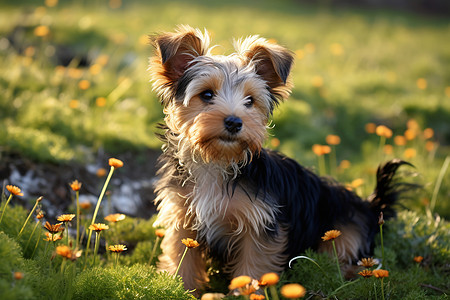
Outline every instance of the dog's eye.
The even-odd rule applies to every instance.
[[[212,99],[214,96],[214,92],[211,90],[207,90],[205,91],[204,91],[199,95],[202,101],[207,102],[205,103],[210,103]]]
[[[254,100],[252,96],[249,96],[245,98],[245,101],[244,106],[246,106],[248,108],[252,107],[254,103]]]

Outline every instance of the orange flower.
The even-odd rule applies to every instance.
[[[17,280],[21,280],[24,276],[25,275],[21,272],[14,272],[13,275],[14,279]]]
[[[395,136],[394,139],[394,143],[398,146],[402,146],[406,145],[407,141],[407,139],[403,136]]]
[[[89,81],[84,79],[85,80],[81,80],[78,84],[79,88],[82,90],[86,90],[90,87],[90,83]]]
[[[383,125],[379,125],[378,127],[377,125],[375,132],[378,136],[382,136],[386,138],[388,138],[392,137],[392,130],[387,127]]]
[[[23,196],[23,194],[20,188],[16,186],[11,185],[7,185],[6,188],[10,193],[16,196]]]
[[[435,147],[435,143],[432,141],[427,141],[425,144],[425,149],[429,152],[431,152]]]
[[[318,156],[319,156],[330,153],[331,152],[331,148],[327,145],[323,145],[315,144],[312,147],[312,151]]]
[[[425,139],[429,139],[433,137],[434,135],[434,130],[431,128],[426,128],[423,133],[423,135]]]
[[[281,293],[283,297],[290,299],[300,298],[305,296],[306,292],[306,290],[302,285],[295,283],[291,283],[293,284],[288,284],[284,285],[281,289]]]
[[[264,300],[265,298],[265,296],[263,295],[251,294],[250,296],[250,300]]]
[[[39,37],[43,37],[47,36],[50,32],[48,26],[42,25],[38,26],[34,29],[34,35]]]
[[[186,238],[188,239],[182,239],[182,242],[186,247],[191,248],[195,248],[199,246],[199,243],[197,241],[190,238]]]
[[[57,219],[58,221],[63,222],[68,222],[72,221],[72,220],[75,216],[75,214],[64,214],[57,217]]]
[[[111,245],[113,246],[109,246],[108,249],[109,251],[117,253],[120,253],[127,250],[126,245]]]
[[[165,233],[165,230],[160,228],[161,229],[156,229],[155,231],[155,235],[160,238],[164,237]]]
[[[323,241],[326,241],[333,240],[340,236],[341,234],[342,233],[338,230],[330,230],[326,232],[322,238]]]
[[[79,191],[81,189],[82,183],[77,180],[75,180],[70,183],[70,187],[71,187],[73,191]]]
[[[109,165],[115,168],[119,168],[123,167],[123,162],[121,160],[114,158],[110,158],[109,161]]]
[[[413,258],[414,262],[419,263],[421,263],[422,262],[424,258],[421,256],[416,256]]]
[[[104,177],[107,173],[106,169],[102,168],[99,168],[96,173],[97,176],[100,177]]]
[[[269,286],[277,284],[279,281],[279,275],[273,272],[271,272],[263,275],[262,276],[260,279],[260,286]]]
[[[373,270],[373,275],[377,278],[381,278],[388,277],[389,275],[389,271],[381,269],[376,269],[378,270]]]
[[[363,185],[364,183],[364,179],[360,178],[356,178],[358,179],[353,180],[350,184],[351,187],[356,189],[357,188]]]
[[[105,217],[105,221],[106,220],[110,222],[113,222],[114,223],[125,219],[126,216],[123,214],[115,213],[117,214],[111,214]]]
[[[404,133],[405,138],[410,141],[415,139],[417,135],[417,131],[414,129],[407,129]]]
[[[238,288],[242,288],[246,286],[251,283],[252,280],[251,277],[245,275],[241,275],[232,279],[230,284],[228,289],[233,290]]]
[[[374,123],[368,123],[365,125],[365,129],[367,133],[372,134],[376,132],[376,124]]]
[[[45,232],[46,239],[45,237],[44,241],[51,241],[56,242],[57,240],[61,240],[62,238],[62,234],[53,234],[53,237],[51,233],[47,232]]]
[[[363,258],[356,264],[364,266],[366,268],[370,268],[377,264],[379,264],[379,261],[377,259],[369,258]]]
[[[42,219],[44,216],[44,214],[42,210],[38,210],[36,213],[36,218],[38,219]]]
[[[326,138],[326,140],[327,144],[332,145],[336,145],[340,144],[341,140],[339,136],[335,135],[328,135]]]
[[[86,210],[87,210],[92,207],[92,204],[89,202],[81,202],[80,205],[81,209]]]
[[[351,162],[347,160],[342,160],[340,164],[339,163],[339,168],[342,169],[346,169],[350,168],[351,164]]]
[[[389,155],[393,153],[393,146],[391,145],[384,145],[383,150],[384,153]]]
[[[54,234],[60,232],[64,231],[64,227],[60,226],[63,224],[62,222],[54,225],[51,224],[47,221],[44,226],[49,232]]]
[[[93,224],[89,226],[89,230],[92,230],[97,232],[101,232],[101,231],[109,229],[109,226],[102,223],[96,223],[94,224]]]
[[[417,152],[414,148],[406,148],[404,152],[404,156],[409,159],[414,158],[416,156]]]
[[[422,90],[425,90],[427,87],[427,80],[423,78],[418,78],[416,82],[417,87]]]
[[[372,276],[373,276],[373,272],[370,270],[366,269],[358,273],[360,275],[364,277],[364,278],[368,278]]]
[[[64,258],[74,261],[80,257],[82,252],[82,250],[77,251],[73,250],[71,250],[68,246],[64,245],[62,245],[56,247],[56,253]]]

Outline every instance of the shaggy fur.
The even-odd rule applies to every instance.
[[[201,289],[208,280],[206,272],[206,260],[210,258],[221,262],[229,276],[248,275],[256,279],[266,272],[282,272],[290,258],[309,248],[330,252],[328,243],[320,242],[324,232],[333,229],[342,230],[342,236],[335,241],[340,260],[350,263],[361,256],[369,256],[373,249],[374,237],[378,230],[377,217],[382,210],[387,217],[394,214],[391,205],[395,202],[398,193],[392,180],[397,168],[406,163],[395,159],[378,169],[376,190],[369,201],[364,201],[352,192],[332,181],[319,177],[293,160],[262,147],[267,133],[267,123],[275,107],[289,96],[291,89],[289,74],[293,61],[293,54],[284,48],[255,36],[235,41],[236,52],[228,56],[211,55],[209,34],[186,26],[180,26],[177,31],[154,36],[155,56],[150,59],[150,70],[154,88],[160,97],[165,115],[163,154],[160,159],[159,180],[156,190],[159,214],[156,226],[163,226],[166,230],[159,267],[174,274],[184,249],[181,239],[190,237],[199,241],[202,246],[188,251],[179,272],[187,289]]]

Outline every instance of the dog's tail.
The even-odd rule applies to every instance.
[[[405,161],[398,159],[393,159],[378,168],[376,177],[377,181],[375,191],[369,196],[370,208],[377,217],[382,211],[384,219],[388,219],[395,216],[395,211],[393,206],[405,191],[417,188],[417,185],[403,182],[399,182],[395,179],[395,175],[399,167],[403,165],[408,165],[413,167],[413,165]]]

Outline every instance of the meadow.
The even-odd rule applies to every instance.
[[[389,270],[389,278],[364,278],[355,273],[357,280],[341,282],[333,258],[311,252],[305,253],[279,278],[274,295],[287,283],[301,283],[306,289],[306,298],[371,299],[444,299],[450,291],[448,280],[450,253],[450,210],[448,173],[450,130],[450,29],[447,17],[383,10],[345,9],[332,6],[326,1],[310,6],[292,1],[83,1],[24,1],[0,1],[0,160],[13,156],[48,165],[88,164],[96,159],[97,152],[105,152],[121,159],[126,152],[142,159],[146,148],[159,149],[161,144],[154,134],[163,117],[161,106],[149,83],[148,58],[152,53],[148,35],[171,30],[179,23],[207,29],[217,47],[215,54],[230,54],[232,39],[255,34],[274,40],[292,50],[296,57],[292,78],[295,87],[289,100],[281,104],[273,115],[267,146],[289,155],[323,175],[332,175],[362,196],[368,196],[372,192],[377,164],[394,157],[405,159],[416,167],[405,170],[405,180],[419,184],[423,187],[402,200],[397,219],[386,222],[383,248],[379,242],[375,252],[377,258],[385,254],[383,268]],[[27,220],[32,205],[41,210],[50,210],[35,199],[23,199],[26,207],[14,204],[21,197],[6,190],[4,186],[16,184],[1,178],[3,186],[0,227],[0,290],[4,299],[139,299],[189,299],[193,297],[183,291],[181,278],[155,272],[155,266],[160,239],[152,225],[153,221],[129,216],[114,223],[88,248],[75,237],[76,232],[84,238],[97,235],[88,229],[91,223],[103,222],[102,210],[97,218],[93,207],[77,212],[75,203],[69,211],[62,211],[57,214],[75,214],[70,237],[65,229],[61,241],[44,235],[44,220],[55,224],[56,220],[37,219],[34,210]],[[211,265],[212,282],[208,291],[228,293],[228,284]],[[127,248],[121,255],[109,251],[108,246],[123,243]],[[70,245],[69,250],[56,252],[57,246]],[[83,185],[79,191],[72,191],[72,200],[83,191]],[[115,172],[124,171],[131,162],[124,160],[124,166]],[[79,218],[81,229],[74,230]],[[248,287],[235,290],[243,293]]]

